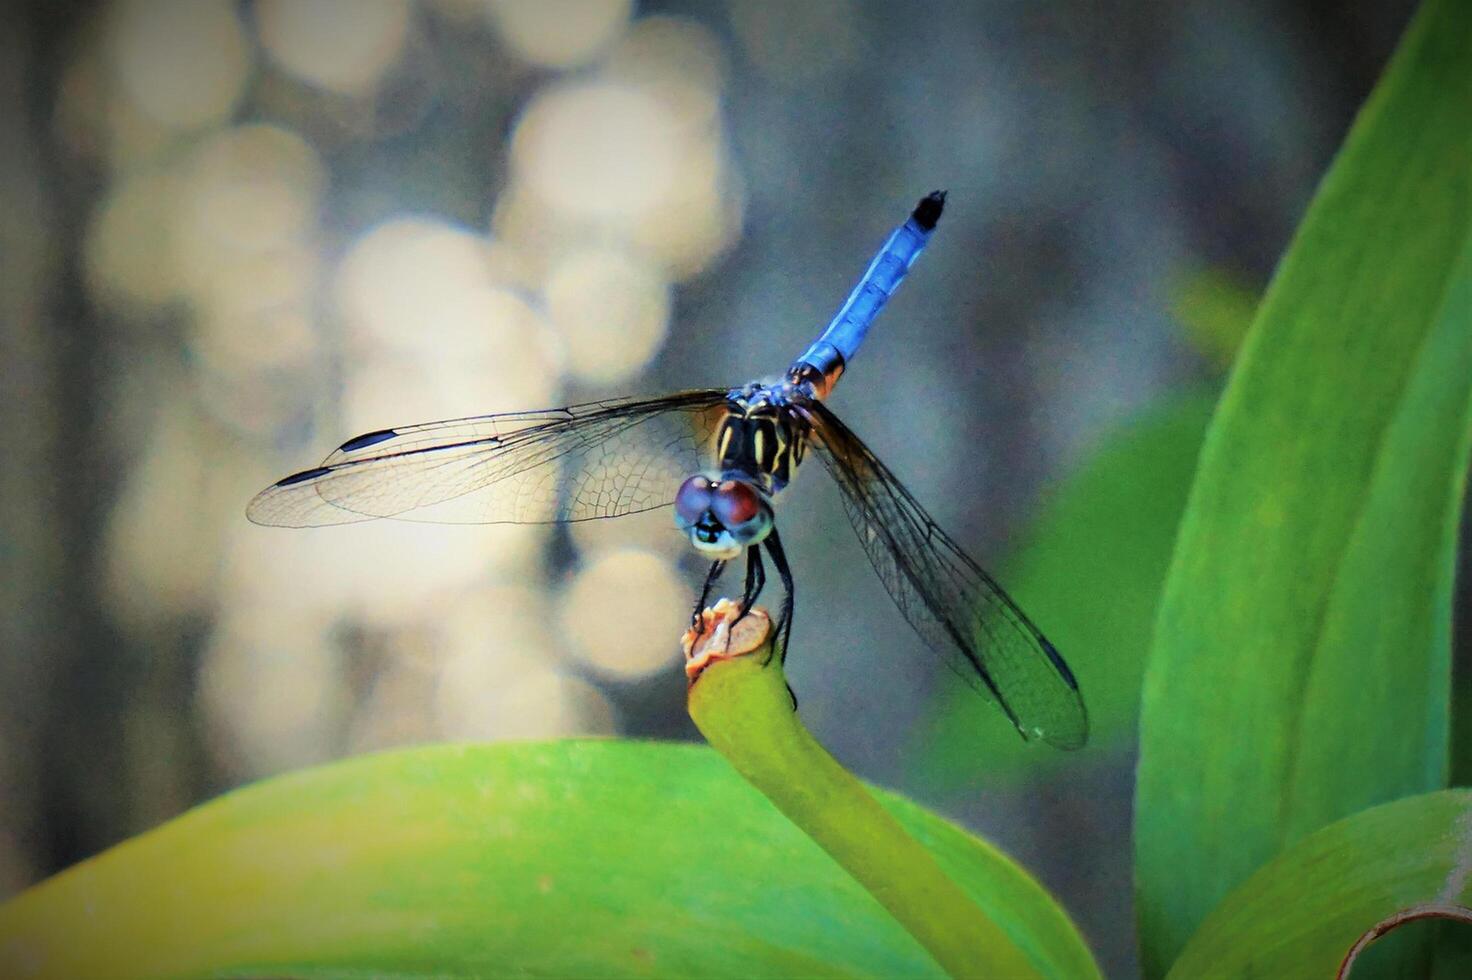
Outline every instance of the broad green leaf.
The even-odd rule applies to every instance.
[[[1431,0],[1418,15],[1336,159],[1265,298],[1209,429],[1164,590],[1144,686],[1136,811],[1137,903],[1145,973],[1159,977],[1219,899],[1287,844],[1333,820],[1375,803],[1444,786],[1448,759],[1450,592],[1458,511],[1465,485],[1472,378],[1472,249],[1472,5],[1461,0]]]
[[[939,976],[939,969],[915,941],[862,889],[708,748],[618,740],[422,748],[352,760],[246,787],[77,866],[0,906],[0,976],[82,978],[239,976],[362,977],[575,976],[625,977]],[[1089,976],[1093,961],[1066,915],[1032,879],[988,844],[892,794],[879,793],[883,802],[1049,976]]]
[[[1095,455],[1057,488],[1015,555],[1002,567],[1003,581],[1067,657],[1079,680],[1090,714],[1089,750],[1081,754],[1042,752],[1022,742],[1010,729],[990,723],[987,714],[996,710],[962,685],[945,685],[931,725],[914,749],[926,777],[944,785],[1001,775],[1034,775],[1038,770],[1087,763],[1092,751],[1120,747],[1135,737],[1141,678],[1161,586],[1216,391],[1204,389],[1170,398],[1129,420],[1105,439]]]
[[[1171,978],[1202,980],[1219,977],[1332,978],[1360,935],[1399,912],[1414,909],[1472,905],[1472,790],[1444,790],[1374,807],[1327,826],[1297,842],[1235,889],[1205,921],[1172,969]],[[1358,961],[1353,976],[1361,976]]]

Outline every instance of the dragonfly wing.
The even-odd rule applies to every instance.
[[[314,468],[289,476],[256,495],[246,510],[255,523],[295,527],[347,523],[378,518],[454,523],[541,523],[590,520],[639,512],[670,504],[682,479],[709,464],[710,445],[723,414],[727,389],[701,389],[648,400],[632,399],[595,402],[554,410],[493,415],[380,430],[351,439]]]
[[[969,684],[996,699],[1025,739],[1040,738],[1062,749],[1077,749],[1087,741],[1087,714],[1074,677],[1059,653],[1009,596],[933,520],[885,465],[821,402],[812,402],[801,408],[812,428],[813,447],[842,491],[848,517],[882,582],[910,624]]]

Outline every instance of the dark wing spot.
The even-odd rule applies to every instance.
[[[1074,675],[1060,654],[1050,642],[1043,638],[1039,637],[1040,645],[1054,666],[1073,690],[1078,691],[1078,685]]]
[[[396,431],[392,429],[379,430],[354,437],[341,445],[338,451],[343,452],[351,452],[381,443],[396,436]]]
[[[332,467],[319,467],[296,473],[281,479],[273,486],[284,487],[308,481],[332,472]]]

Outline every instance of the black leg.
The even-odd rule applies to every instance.
[[[766,578],[765,568],[761,556],[760,545],[748,547],[747,554],[748,559],[745,583],[740,613],[732,623],[732,628],[744,618],[753,607],[765,586]]]
[[[725,560],[717,560],[712,564],[704,582],[701,593],[692,615],[692,626],[698,637],[703,631],[704,623],[702,613],[707,605],[711,591],[722,573],[727,563]]]
[[[775,526],[764,541],[783,584],[785,595],[777,626],[777,632],[781,650],[781,662],[785,662],[795,606],[795,592],[792,573],[788,563]]]

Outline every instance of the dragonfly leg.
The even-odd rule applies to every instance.
[[[692,627],[697,637],[704,631],[704,621],[702,613],[707,606],[710,594],[716,582],[724,570],[727,563],[724,559],[713,562],[704,582],[700,596],[694,608],[692,616]]]
[[[743,619],[753,607],[765,586],[766,574],[759,544],[748,548],[748,557],[746,577],[740,613],[732,624],[732,628]]]
[[[776,529],[774,527],[766,538],[765,543],[780,577],[785,591],[785,595],[777,625],[778,641],[780,645],[781,662],[785,663],[795,607],[795,593],[793,577]]]

